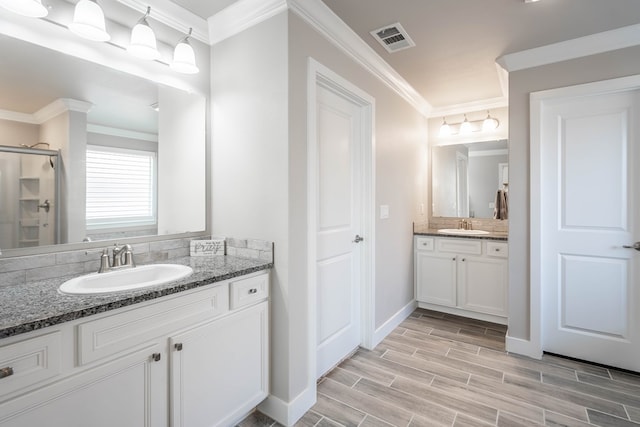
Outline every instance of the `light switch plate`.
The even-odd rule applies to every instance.
[[[380,219],[385,219],[389,218],[389,205],[380,205]]]

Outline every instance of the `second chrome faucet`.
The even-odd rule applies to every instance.
[[[122,268],[132,268],[136,266],[133,257],[133,251],[131,245],[128,244],[122,245],[115,244],[112,250],[112,258],[109,257],[109,249],[105,248],[102,253],[100,260],[100,267],[97,273],[102,273]]]

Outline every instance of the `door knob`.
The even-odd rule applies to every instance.
[[[358,235],[356,235],[354,240],[353,241],[354,243],[358,243],[364,240],[364,238]]]
[[[623,245],[623,248],[627,248],[634,249],[638,251],[640,251],[640,242],[636,242],[632,245]]]

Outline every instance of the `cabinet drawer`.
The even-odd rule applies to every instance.
[[[437,243],[437,247],[438,251],[443,252],[465,254],[473,254],[480,255],[482,252],[482,243],[480,240],[460,239],[438,239]]]
[[[0,347],[0,378],[0,392],[0,397],[58,375],[61,371],[61,335],[58,331]]]
[[[433,251],[435,247],[434,242],[434,238],[424,237],[417,237],[416,240],[416,249],[419,250]]]
[[[269,274],[263,274],[261,275],[235,281],[230,283],[230,305],[231,309],[235,309],[241,307],[266,299],[268,297],[269,287]]]
[[[499,242],[486,242],[486,255],[493,257],[508,258],[508,244]]]
[[[208,319],[222,314],[228,311],[229,305],[228,283],[224,284],[206,290],[182,296],[172,300],[137,308],[121,313],[86,322],[78,325],[77,334],[78,362],[83,365],[114,354],[147,345],[155,339],[171,330],[184,327],[194,322]]]

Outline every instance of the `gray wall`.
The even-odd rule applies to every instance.
[[[275,265],[272,278],[272,396],[287,403],[316,386],[314,381],[310,382],[307,343],[309,320],[306,310],[308,298],[306,238],[307,230],[306,198],[307,98],[307,61],[312,57],[376,98],[375,129],[376,205],[390,205],[390,219],[376,221],[375,323],[378,327],[413,300],[412,221],[427,220],[419,215],[418,204],[427,202],[427,173],[426,120],[411,106],[334,46],[293,13],[284,12],[212,47],[213,177],[213,235],[245,235],[275,241]]]
[[[640,47],[633,47],[573,60],[510,73],[509,78],[509,166],[510,208],[509,230],[509,336],[527,340],[530,334],[530,297],[530,255],[529,251],[530,239],[530,204],[529,183],[530,161],[529,94],[533,92],[632,75],[640,74]]]

